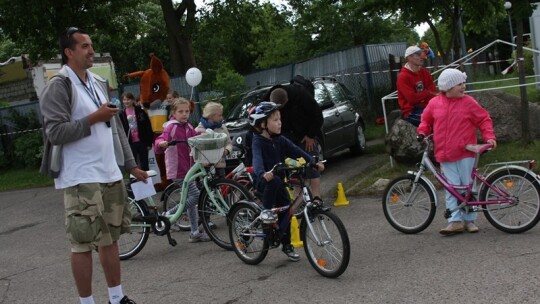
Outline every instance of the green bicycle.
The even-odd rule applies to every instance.
[[[170,236],[171,224],[182,221],[185,215],[185,204],[188,192],[188,184],[194,181],[198,181],[201,189],[198,204],[199,219],[209,237],[219,246],[228,250],[232,249],[228,231],[227,215],[232,205],[241,200],[253,200],[252,195],[246,188],[236,181],[216,177],[213,173],[214,164],[218,162],[223,152],[225,141],[225,134],[216,133],[208,135],[202,135],[190,138],[187,141],[190,145],[196,162],[187,173],[181,184],[173,183],[166,188],[160,199],[164,209],[160,210],[151,197],[140,200],[135,200],[131,190],[131,184],[134,180],[127,183],[128,195],[130,199],[129,205],[132,216],[131,231],[122,235],[118,242],[121,260],[126,260],[138,254],[144,247],[151,231],[160,236],[166,235],[171,246],[176,246],[177,242]],[[169,142],[169,146],[187,142],[183,140]],[[167,210],[176,209],[169,215],[165,215]]]

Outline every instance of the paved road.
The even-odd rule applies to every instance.
[[[404,235],[391,228],[384,218],[378,197],[347,197],[351,205],[332,209],[341,217],[347,228],[350,236],[352,256],[348,270],[338,279],[327,279],[318,275],[304,258],[298,263],[289,262],[279,250],[271,251],[265,260],[257,266],[244,265],[233,253],[222,250],[212,243],[189,244],[185,232],[173,233],[179,245],[171,248],[164,237],[152,236],[143,251],[134,258],[123,262],[123,286],[127,294],[139,303],[384,303],[537,303],[540,292],[540,277],[537,264],[540,255],[539,232],[538,226],[527,233],[515,235],[503,233],[490,226],[481,214],[478,223],[482,232],[451,237],[441,237],[437,231],[445,225],[441,207],[433,224],[424,232],[414,235]],[[43,188],[0,193],[0,304],[31,303],[77,303],[77,297],[70,271],[68,246],[63,231],[61,193],[51,188]],[[334,179],[350,178],[351,173],[377,158],[344,156],[328,163],[325,182]],[[94,293],[98,303],[107,303],[106,285],[98,263],[94,271]]]

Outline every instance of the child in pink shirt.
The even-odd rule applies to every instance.
[[[465,86],[466,74],[456,69],[446,69],[441,74],[438,80],[438,84],[441,94],[431,99],[421,116],[421,122],[417,130],[417,134],[426,135],[432,132],[435,150],[435,158],[440,164],[442,172],[450,184],[457,185],[466,185],[470,183],[472,168],[474,164],[474,153],[466,150],[466,144],[477,144],[476,129],[480,130],[484,141],[496,147],[496,139],[493,129],[493,123],[488,112],[472,97],[465,94]],[[476,212],[465,212],[461,210],[454,210],[448,220],[450,224],[439,232],[444,235],[450,235],[467,231],[473,233],[480,231],[474,222],[477,216]],[[452,210],[458,206],[457,199],[446,190],[446,208]]]
[[[189,116],[193,108],[193,103],[187,99],[179,97],[175,99],[171,109],[171,118],[165,125],[163,133],[155,140],[156,149],[160,149],[165,150],[165,161],[167,178],[172,180],[176,183],[181,185],[183,180],[193,163],[187,139],[197,135],[192,125],[188,122]],[[186,202],[186,209],[191,225],[191,232],[189,240],[191,242],[209,241],[210,239],[205,232],[199,232],[197,205],[199,197],[199,191],[194,181],[188,184],[188,194]],[[175,140],[187,140],[172,146],[168,146],[168,142]],[[174,213],[176,208],[167,211],[167,215]]]

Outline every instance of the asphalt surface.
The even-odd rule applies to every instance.
[[[344,207],[334,207],[333,211],[342,219],[348,231],[351,244],[351,261],[345,273],[337,279],[328,279],[321,276],[309,265],[302,248],[298,249],[302,257],[300,263],[289,262],[279,250],[272,250],[261,264],[254,266],[244,264],[234,254],[218,247],[211,242],[190,244],[186,232],[177,232],[172,235],[179,242],[176,247],[169,246],[165,237],[152,235],[145,248],[135,257],[122,263],[124,292],[138,303],[403,303],[539,303],[540,283],[538,267],[540,229],[536,227],[525,233],[513,235],[496,230],[480,214],[478,222],[481,231],[476,234],[465,234],[449,237],[440,236],[438,230],[446,225],[442,215],[444,206],[439,206],[434,223],[423,232],[415,235],[405,235],[394,230],[385,220],[381,206],[380,197],[348,197],[349,205]],[[69,247],[64,233],[62,193],[50,187],[0,193],[0,304],[25,303],[79,303],[69,264]],[[353,157],[347,154],[331,160],[327,163],[327,172],[323,175],[324,193],[331,193],[338,182],[342,182],[360,173],[368,166],[381,161],[380,157]],[[97,303],[107,303],[107,287],[97,258],[94,254],[94,295]],[[327,203],[333,204],[332,199],[326,198]]]

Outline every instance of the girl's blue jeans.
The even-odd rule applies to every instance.
[[[474,158],[469,157],[453,162],[441,162],[440,164],[442,173],[443,173],[449,183],[453,185],[468,185],[471,180],[471,174],[474,163]],[[460,209],[453,212],[448,220],[449,222],[458,221],[474,221],[477,217],[477,212],[471,212],[467,213]],[[457,207],[458,203],[457,198],[445,190],[446,208],[453,209]]]

